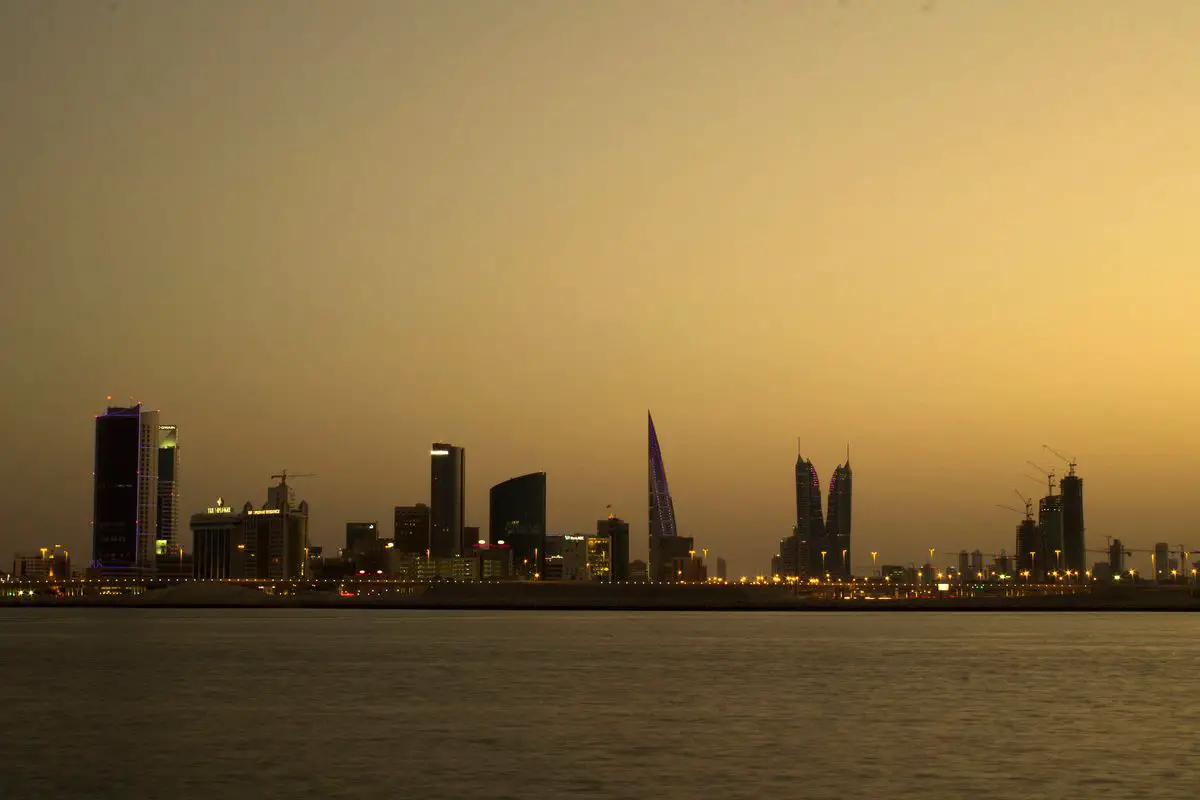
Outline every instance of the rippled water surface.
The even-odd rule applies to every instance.
[[[0,798],[174,798],[859,798],[1194,797],[1200,790],[1199,616],[1183,614],[793,614],[326,611],[8,610],[0,611],[0,705],[6,737],[0,751]]]

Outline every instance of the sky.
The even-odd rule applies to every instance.
[[[260,504],[279,469],[316,474],[294,483],[311,507],[313,543],[337,547],[347,520],[391,520],[393,506],[429,501],[429,443],[443,440],[466,447],[468,523],[486,527],[488,487],[516,474],[548,472],[550,531],[589,531],[608,507],[632,523],[633,556],[644,556],[647,527],[646,411],[654,413],[681,532],[728,560],[732,575],[762,573],[795,519],[793,472],[798,442],[825,484],[850,443],[855,476],[853,554],[856,564],[917,562],[928,550],[1011,549],[1019,515],[996,507],[1039,492],[1029,460],[1064,471],[1043,443],[1079,459],[1089,549],[1116,535],[1134,547],[1200,545],[1191,486],[1200,481],[1200,432],[1194,422],[1200,357],[1200,136],[1200,5],[1192,0],[1048,3],[1043,0],[428,0],[209,0],[0,0],[0,528],[0,555],[58,542],[88,554],[94,416],[113,398],[137,398],[179,427],[184,518],[217,498]]]

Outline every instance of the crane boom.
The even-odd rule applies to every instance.
[[[1032,513],[1033,501],[1029,498],[1025,497],[1019,490],[1014,489],[1014,491],[1024,504],[1025,508],[1024,514],[1025,514],[1027,520],[1031,520],[1033,517]]]
[[[1052,448],[1047,445],[1043,444],[1042,447],[1049,452],[1054,455],[1067,464],[1069,469],[1068,476],[1074,476],[1078,461],[1074,458],[1068,458],[1058,451]]]
[[[1055,472],[1053,468],[1048,471],[1032,461],[1026,461],[1028,465],[1032,466],[1045,477],[1048,491],[1048,496],[1053,496],[1053,485],[1055,477]]]
[[[307,473],[289,474],[287,470],[285,469],[278,474],[270,475],[270,478],[280,480],[280,482],[286,484],[288,478],[316,477],[316,473]]]

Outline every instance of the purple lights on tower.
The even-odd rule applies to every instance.
[[[669,490],[660,447],[652,417],[648,412],[649,480],[650,536],[677,536],[677,530],[673,503]]]

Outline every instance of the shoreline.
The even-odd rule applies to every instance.
[[[723,613],[1096,613],[1121,613],[1136,612],[1173,613],[1200,612],[1200,602],[1190,598],[1174,600],[1148,599],[1143,602],[1118,601],[1077,596],[1059,598],[1021,598],[1008,602],[996,602],[996,598],[865,601],[859,600],[743,603],[695,602],[518,602],[452,601],[368,598],[269,598],[252,601],[172,601],[132,597],[41,599],[0,602],[0,609],[140,609],[387,610],[413,611],[574,612],[643,613],[672,612]]]

